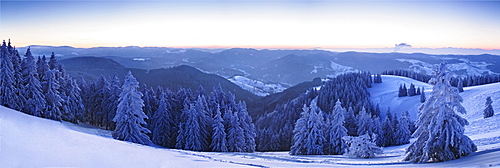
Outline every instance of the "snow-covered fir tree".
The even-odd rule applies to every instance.
[[[0,105],[14,109],[18,110],[22,107],[19,100],[19,94],[18,96],[19,91],[16,87],[16,83],[17,79],[13,76],[15,71],[13,66],[11,56],[12,58],[12,54],[9,50],[4,40],[3,43],[1,47],[0,66]]]
[[[493,101],[491,100],[491,96],[490,96],[486,98],[485,107],[484,111],[483,109],[483,114],[484,118],[488,118],[493,116],[494,115],[494,111],[492,105]]]
[[[463,85],[463,83],[462,78],[460,78],[457,85],[457,88],[459,92],[464,92]]]
[[[329,120],[327,121],[329,121],[327,129],[328,135],[328,143],[326,151],[326,154],[337,155],[343,154],[345,152],[346,146],[345,142],[342,139],[342,137],[347,136],[347,130],[344,126],[344,118],[345,110],[346,109],[342,108],[340,100],[337,100],[336,104]]]
[[[364,135],[362,134],[372,135],[373,131],[373,123],[372,119],[371,114],[367,112],[366,108],[363,107],[361,111],[359,113],[357,117],[358,119],[358,129],[357,131],[358,135]]]
[[[410,85],[407,94],[408,92],[408,96],[412,96],[417,95],[416,92],[415,86],[412,82]]]
[[[382,134],[379,138],[382,142],[382,146],[390,146],[393,144],[394,140],[394,131],[392,123],[393,124],[392,119],[393,121],[392,115],[390,111],[390,109],[388,109],[388,110],[385,116],[386,116],[382,124]]]
[[[43,115],[45,119],[46,118],[58,121],[62,120],[61,119],[62,113],[61,111],[63,99],[60,97],[59,88],[60,88],[59,81],[56,80],[56,74],[59,72],[56,70],[47,70],[46,73],[44,82],[42,84],[45,95],[47,105]]]
[[[201,140],[203,151],[209,151],[210,140],[211,136],[210,137],[211,124],[213,120],[210,115],[209,112],[208,105],[204,94],[198,90],[196,94],[193,96],[197,96],[197,100],[194,102],[194,106],[195,110],[198,114],[198,122],[200,126],[200,132]]]
[[[401,117],[400,116],[399,121],[394,134],[394,145],[398,145],[407,144],[410,142],[411,134],[410,130],[409,129],[410,120],[409,119],[409,112],[407,111],[405,111]]]
[[[170,113],[171,109],[171,106],[168,101],[166,97],[166,93],[162,92],[160,95],[159,106],[152,119],[154,125],[152,132],[152,142],[156,144],[161,146],[168,147],[169,144],[171,144],[170,139],[171,141],[171,129],[172,121]]]
[[[139,88],[139,84],[135,78],[129,70],[124,80],[124,83],[122,87],[122,91],[120,94],[119,102],[115,116],[112,121],[116,122],[116,127],[112,134],[115,139],[127,141],[141,144],[148,145],[152,144],[152,143],[147,135],[151,131],[144,127],[145,123],[146,124],[145,120],[148,117],[144,114],[143,109],[144,104],[142,98],[142,93],[137,90]]]
[[[290,154],[293,155],[305,155],[307,154],[306,147],[306,140],[308,136],[309,133],[308,128],[308,123],[310,112],[310,108],[304,104],[302,109],[301,116],[296,122],[295,125],[293,132],[294,136],[293,137],[293,142],[290,150]]]
[[[343,140],[347,143],[349,147],[344,155],[355,158],[371,158],[375,157],[375,154],[380,154],[382,153],[382,149],[375,144],[370,136],[364,134],[357,137],[347,136],[343,137]]]
[[[108,90],[107,88],[108,93],[107,94],[105,94],[109,96],[102,100],[104,104],[103,108],[106,112],[106,116],[102,117],[105,118],[103,125],[107,128],[105,129],[114,130],[115,126],[115,122],[111,122],[116,114],[117,106],[119,102],[119,97],[122,90],[121,89],[122,83],[121,85],[120,79],[119,79],[117,74],[115,74],[109,83]]]
[[[357,132],[358,127],[356,123],[357,123],[354,113],[354,111],[351,106],[350,108],[349,106],[348,110],[345,111],[345,121],[344,126],[347,130],[348,135],[350,136],[354,136],[358,135]]]
[[[45,78],[46,71],[50,70],[49,69],[49,67],[47,63],[45,55],[41,56],[43,57],[38,57],[37,64],[36,62],[37,68],[37,73],[39,76],[41,82],[43,82],[43,81]]]
[[[177,138],[177,142],[176,147],[181,149],[197,151],[202,151],[203,149],[202,139],[201,134],[201,130],[198,118],[199,118],[199,114],[195,109],[195,105],[190,103],[186,103],[183,112],[182,116],[185,117],[186,121],[182,123],[179,130],[179,134]],[[187,102],[189,101],[184,101]]]
[[[407,154],[405,160],[418,163],[431,162],[439,162],[456,159],[470,154],[478,149],[471,139],[464,134],[464,126],[468,125],[468,121],[456,113],[466,114],[466,109],[460,104],[463,100],[459,94],[458,89],[450,85],[446,70],[446,63],[441,63],[435,72],[436,77],[430,80],[429,83],[434,84],[433,89],[428,99],[419,108],[418,120],[416,121],[417,129],[412,135],[418,139],[410,145],[406,150]]]
[[[76,123],[79,121],[83,122],[84,121],[85,121],[84,115],[85,109],[82,99],[80,95],[81,94],[81,90],[75,80],[73,80],[70,78],[63,90],[65,93],[64,101],[67,105],[65,109],[68,111],[63,112],[63,119],[71,122]]]
[[[307,125],[308,131],[308,135],[305,141],[306,154],[309,155],[320,155],[324,154],[324,145],[326,141],[324,130],[323,116],[322,113],[323,113],[320,108],[316,105],[316,101],[312,100],[310,107],[310,111],[309,118]]]
[[[226,118],[229,118],[229,123],[227,137],[227,142],[228,152],[241,152],[245,151],[243,149],[245,145],[244,132],[240,124],[238,114],[233,114],[235,113],[228,111],[230,112],[226,112]]]
[[[425,92],[422,87],[422,91],[420,97],[420,102],[423,103],[426,101],[426,97]]]
[[[35,61],[33,56],[29,48],[28,48],[23,61],[22,68],[23,76],[23,80],[25,88],[22,93],[27,100],[22,110],[27,113],[41,118],[46,105],[45,97],[43,94],[42,87],[37,74],[36,69]]]
[[[254,152],[256,146],[255,142],[256,132],[255,127],[252,121],[252,119],[249,115],[246,107],[246,103],[244,101],[240,101],[237,105],[237,113],[239,116],[240,124],[243,130],[245,143],[244,141],[243,153],[244,152]]]
[[[227,152],[227,147],[226,134],[219,106],[218,104],[215,104],[215,110],[216,110],[215,114],[212,129],[213,127],[212,141],[210,145],[212,151],[217,152]]]

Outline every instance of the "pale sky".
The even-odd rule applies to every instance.
[[[110,46],[205,47],[308,48],[379,48],[392,47],[399,43],[406,43],[418,48],[437,48],[446,47],[467,48],[500,49],[500,1],[390,1],[287,1],[283,0],[273,1],[218,1],[214,0],[204,1],[43,1],[9,1],[1,0],[1,8],[0,39],[10,39],[16,46],[41,45],[87,47]]]

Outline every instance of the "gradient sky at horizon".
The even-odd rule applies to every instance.
[[[467,48],[500,49],[500,1],[366,1],[237,1],[218,1],[214,0],[204,1],[7,1],[1,0],[0,33],[2,39],[11,39],[16,46],[39,45],[67,46],[82,47],[115,46],[201,47],[242,47],[265,48],[377,48],[392,47],[398,43],[406,43],[419,48],[437,48],[446,47]]]

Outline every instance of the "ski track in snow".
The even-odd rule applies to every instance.
[[[278,152],[233,153],[213,152],[198,152],[145,146],[111,139],[111,132],[88,125],[77,125],[67,122],[57,122],[30,116],[0,106],[0,167],[341,167],[345,166],[374,167],[477,167],[500,166],[500,123],[500,115],[498,114],[486,119],[482,119],[482,111],[486,97],[491,96],[493,101],[493,106],[496,113],[500,113],[500,83],[481,86],[466,87],[464,92],[459,94],[464,98],[463,104],[468,113],[463,116],[471,123],[465,127],[465,134],[469,136],[478,147],[478,151],[460,159],[438,163],[415,164],[403,161],[408,144],[383,148],[384,153],[370,159],[351,158],[341,155],[319,155],[299,156],[289,155],[288,151]],[[402,83],[408,84],[412,83],[419,87],[425,87],[426,93],[430,93],[433,86],[407,78],[392,76],[382,76],[383,83],[373,85],[374,87],[369,90],[372,96],[372,101],[380,103],[383,115],[387,107],[391,107],[393,113],[398,113],[418,107],[419,96],[397,98],[397,90]]]

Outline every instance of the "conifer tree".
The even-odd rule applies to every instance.
[[[345,151],[346,147],[345,143],[342,139],[342,137],[347,136],[347,129],[343,126],[344,122],[344,114],[345,109],[342,108],[340,100],[337,100],[336,104],[332,113],[330,116],[332,116],[330,120],[328,130],[329,135],[328,141],[329,139],[328,145],[329,149],[326,150],[327,154],[338,155],[343,154]]]
[[[318,106],[316,105],[316,101],[312,101],[310,106],[310,110],[309,119],[307,124],[307,128],[309,128],[308,133],[305,144],[306,148],[306,154],[309,155],[320,155],[324,154],[323,150],[326,139],[324,136],[324,125],[323,121],[322,112]]]
[[[308,129],[308,124],[310,108],[308,107],[304,104],[303,109],[302,107],[301,117],[296,121],[295,126],[293,132],[294,136],[293,137],[293,144],[290,150],[290,154],[293,155],[305,155],[307,154],[306,147],[306,140],[308,137],[309,132]]]
[[[197,151],[202,151],[203,149],[202,139],[201,134],[201,130],[198,118],[199,114],[195,109],[195,105],[191,104],[192,103],[187,103],[187,107],[183,111],[183,116],[186,117],[186,122],[182,123],[179,131],[179,135],[177,139],[177,143],[176,147],[181,149]]]
[[[403,84],[402,91],[402,97],[407,96],[408,96],[408,90],[405,84]]]
[[[122,90],[121,89],[122,83],[121,85],[120,79],[119,79],[117,74],[115,74],[109,83],[108,88],[108,93],[105,94],[109,96],[103,99],[103,109],[107,112],[105,117],[104,115],[103,118],[107,118],[105,120],[105,127],[109,130],[114,130],[115,128],[115,123],[113,122],[112,121],[114,117],[116,114],[117,107],[119,103],[119,97]]]
[[[459,92],[463,92],[464,91],[463,88],[463,83],[462,78],[460,78],[457,85],[457,88]]]
[[[356,123],[357,123],[352,107],[349,107],[348,110],[345,111],[345,121],[344,126],[347,130],[348,135],[351,136],[357,136],[357,130],[358,128]]]
[[[493,116],[494,115],[494,111],[492,107],[493,100],[492,102],[491,97],[491,96],[487,97],[486,100],[485,104],[486,108],[484,109],[483,114],[484,118],[488,118]]]
[[[243,130],[245,143],[244,142],[243,152],[254,152],[256,146],[255,142],[256,132],[254,124],[253,125],[252,119],[249,115],[246,107],[246,103],[244,101],[240,101],[237,105],[237,114],[239,115],[240,123],[241,126]]]
[[[51,120],[61,121],[62,112],[61,111],[63,99],[60,96],[59,90],[60,86],[58,81],[57,81],[55,75],[56,77],[57,71],[55,70],[48,70],[46,73],[44,83],[42,83],[42,85],[44,89],[46,101],[47,104],[46,109],[44,113],[44,118],[53,119]]]
[[[46,102],[38,76],[34,59],[30,50],[28,47],[22,66],[23,78],[24,89],[22,93],[25,98],[26,98],[26,102],[24,106],[23,111],[27,113],[38,117],[42,117],[43,111],[45,108]]]
[[[37,73],[39,76],[41,82],[44,82],[46,71],[50,70],[49,69],[49,67],[47,63],[45,55],[41,56],[43,57],[38,57],[37,64],[36,62],[37,66]]]
[[[393,143],[394,139],[394,134],[392,126],[392,121],[390,113],[388,111],[388,114],[386,114],[386,118],[384,120],[382,124],[382,131],[383,133],[381,137],[378,138],[383,139],[383,146],[391,146]]]
[[[159,106],[157,110],[154,114],[155,114],[152,118],[153,123],[155,126],[153,127],[152,134],[152,142],[155,144],[166,147],[170,147],[167,145],[171,144],[171,130],[172,120],[169,112],[171,109],[171,107],[166,97],[166,93],[162,92],[160,95]]]
[[[69,80],[66,85],[63,89],[65,93],[65,99],[64,101],[67,105],[65,109],[68,111],[63,111],[63,119],[71,122],[76,123],[79,121],[83,122],[85,120],[84,116],[85,108],[83,104],[83,101],[80,95],[81,94],[81,90],[75,80],[69,79]]]
[[[424,90],[422,88],[422,91],[420,97],[420,102],[423,103],[426,101],[426,98]]]
[[[358,135],[364,135],[362,134],[372,135],[373,131],[373,127],[371,114],[368,113],[364,107],[363,107],[361,111],[359,112],[358,117],[358,129],[357,131]]]
[[[147,124],[144,120],[148,118],[144,113],[142,109],[144,105],[142,98],[142,93],[137,90],[139,88],[139,84],[135,78],[130,71],[129,71],[124,80],[124,84],[123,84],[115,117],[113,119],[114,122],[116,122],[116,127],[113,133],[113,138],[117,139],[141,144],[148,145],[152,144],[152,143],[147,135],[151,131],[143,126]]]
[[[212,141],[210,146],[213,152],[227,152],[227,149],[226,134],[219,106],[218,104],[215,104],[215,113],[214,120],[212,128],[213,128]]]
[[[1,48],[0,65],[0,105],[2,105],[17,110],[21,108],[21,106],[19,103],[18,88],[16,88],[16,80],[14,76],[14,69],[11,58],[11,54],[8,49],[6,44],[4,40]]]
[[[458,93],[458,89],[450,85],[448,77],[446,73],[446,64],[441,63],[435,72],[436,78],[431,79],[429,82],[434,85],[429,97],[427,101],[419,107],[418,121],[416,122],[417,128],[413,135],[418,139],[410,145],[406,150],[407,154],[405,160],[419,163],[428,162],[439,162],[456,159],[470,154],[478,149],[471,139],[464,134],[464,126],[468,125],[468,121],[456,113],[466,114],[466,109],[460,104],[463,100]]]
[[[198,113],[197,118],[198,122],[200,126],[200,134],[201,138],[202,150],[209,151],[209,147],[210,134],[209,129],[212,129],[211,126],[212,119],[208,111],[208,108],[205,96],[201,94],[196,94],[198,95],[194,105],[195,111]]]
[[[238,114],[230,114],[233,112],[226,112],[226,113],[231,115],[226,116],[230,116],[230,120],[229,125],[227,137],[227,143],[228,151],[231,152],[243,152],[243,149],[245,145],[244,133],[242,128],[240,124]]]
[[[407,93],[409,95],[407,96],[412,96],[416,95],[415,85],[412,83],[411,83]]]
[[[407,111],[405,111],[402,116],[402,117],[399,118],[399,121],[395,131],[394,138],[394,145],[398,145],[407,144],[410,142],[411,134],[409,127],[410,122],[409,119],[409,112]]]

